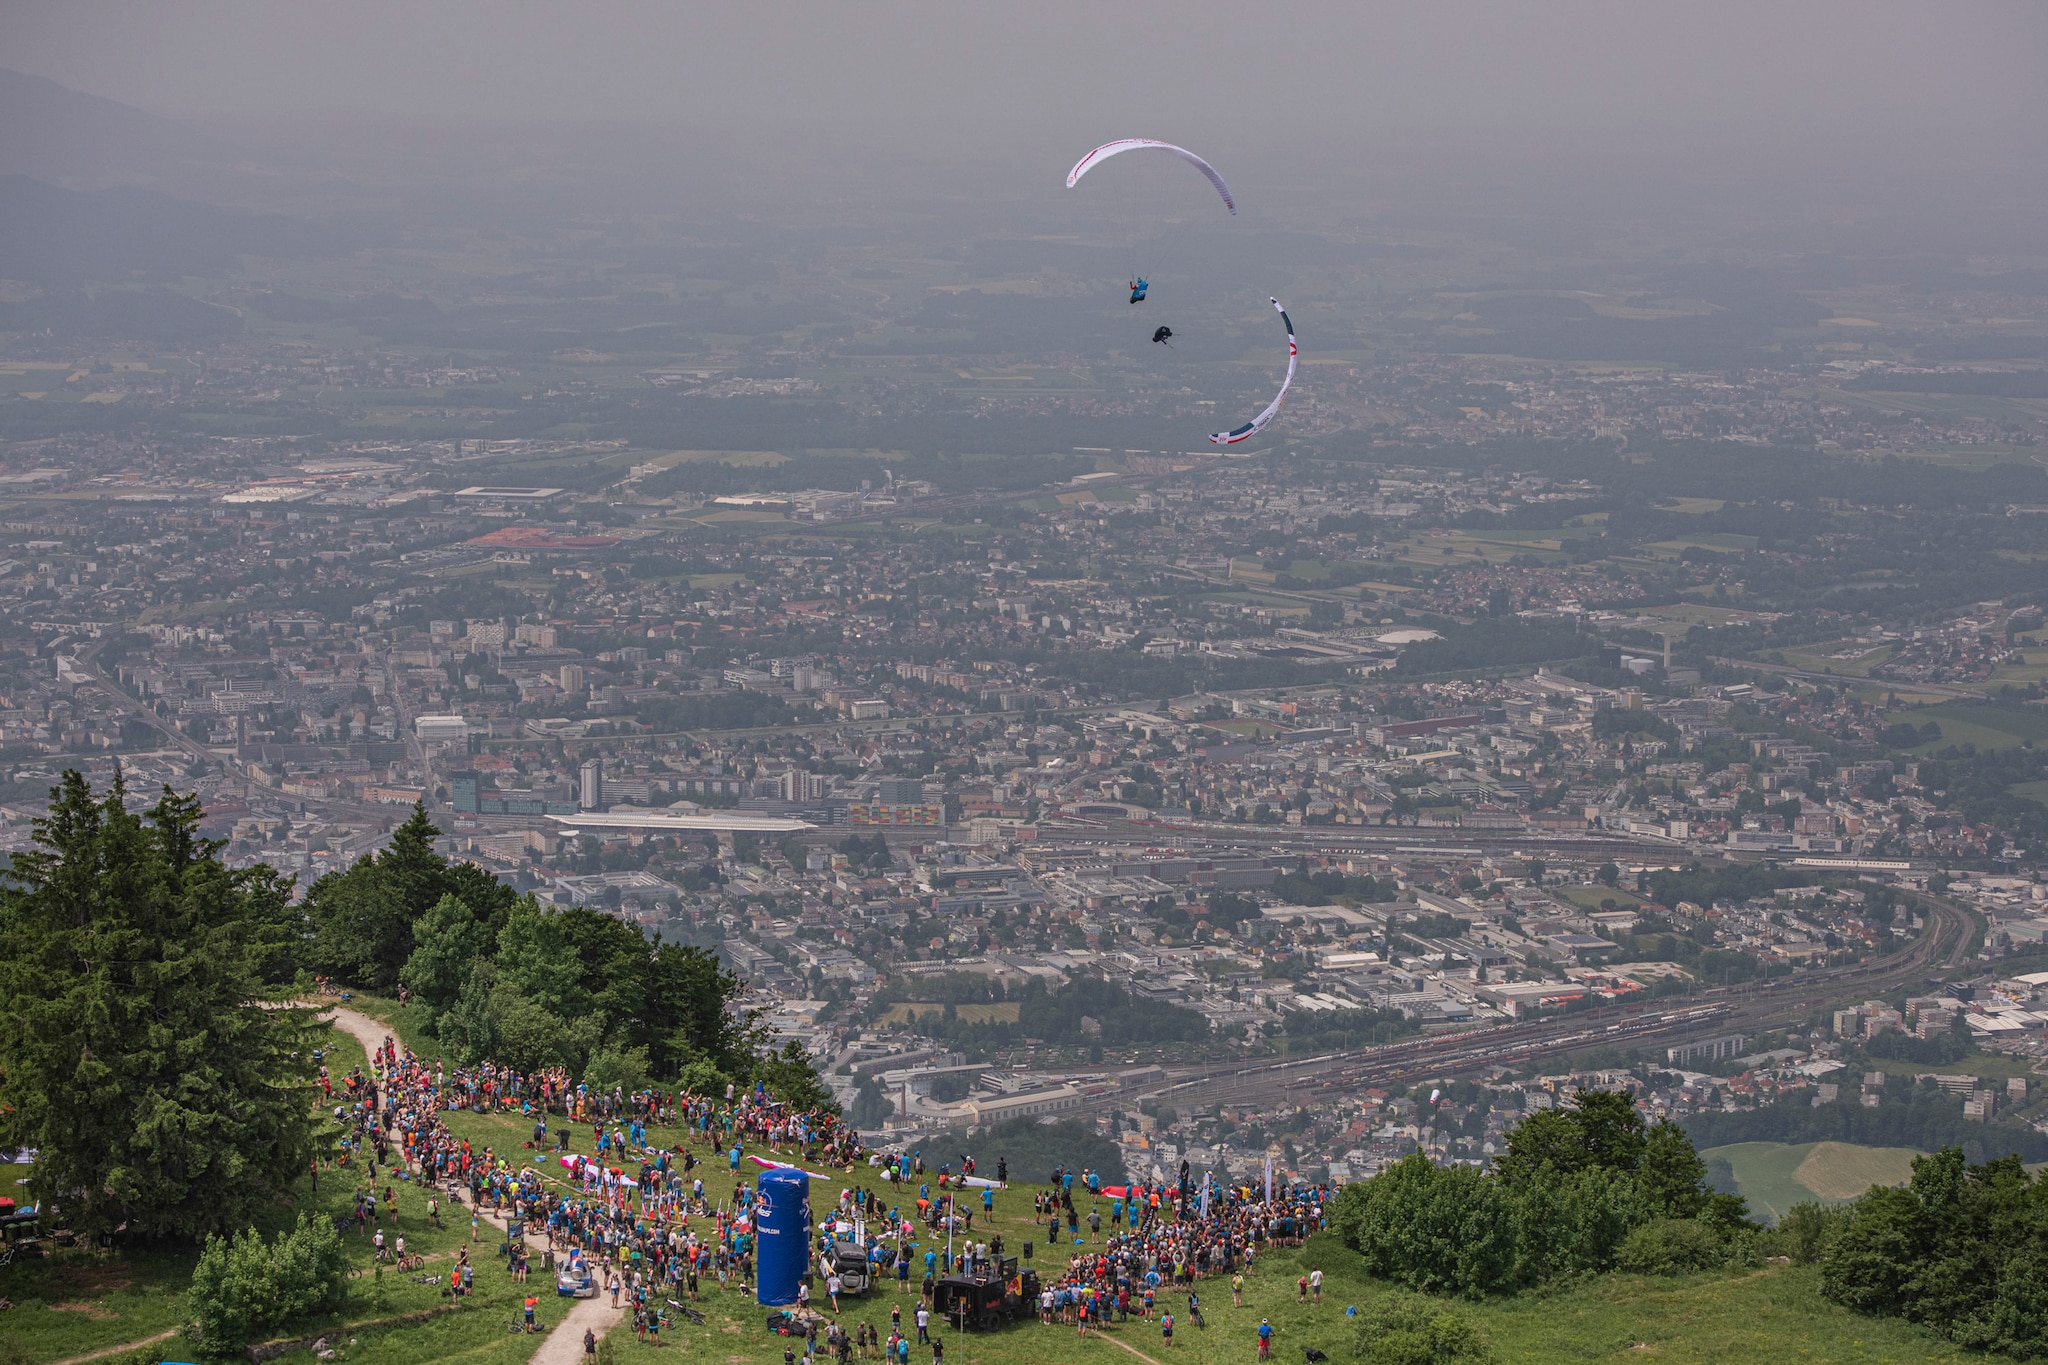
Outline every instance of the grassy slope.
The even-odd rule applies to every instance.
[[[1617,1275],[1547,1293],[1460,1307],[1492,1337],[1504,1364],[1655,1359],[1682,1362],[1715,1362],[1743,1358],[1815,1362],[1824,1365],[1974,1359],[1905,1324],[1853,1317],[1819,1299],[1815,1273],[1804,1268],[1776,1267],[1663,1280]],[[1316,1346],[1344,1365],[1352,1336],[1342,1308],[1388,1290],[1359,1274],[1355,1257],[1327,1238],[1310,1251],[1282,1251],[1253,1275],[1244,1310],[1230,1308],[1227,1282],[1212,1280],[1203,1293],[1210,1329],[1179,1331],[1169,1357],[1155,1324],[1132,1323],[1113,1329],[1113,1337],[1154,1361],[1190,1365],[1241,1365],[1254,1359],[1257,1322],[1267,1315],[1279,1330],[1275,1359],[1295,1365],[1304,1346]],[[766,1335],[750,1298],[704,1290],[708,1326],[665,1333],[660,1357],[699,1365],[777,1365],[783,1341]],[[1130,1365],[1132,1354],[1097,1339],[1079,1340],[1071,1331],[1022,1324],[990,1336],[946,1333],[948,1365]],[[1030,1193],[1029,1186],[998,1195],[994,1227],[1012,1247],[1036,1237],[1029,1224]],[[526,1134],[515,1121],[456,1114],[453,1126],[472,1139],[503,1140],[518,1152]],[[909,1302],[886,1290],[849,1304],[844,1323],[867,1322],[886,1332],[890,1304]],[[1292,1282],[1314,1262],[1330,1276],[1322,1307],[1296,1305]],[[621,1358],[657,1358],[622,1330],[614,1339]],[[1057,1263],[1042,1250],[1034,1263],[1047,1270]],[[390,1018],[388,1007],[371,1000],[368,1012]],[[1813,1196],[1802,1188],[1790,1203]]]
[[[16,1305],[0,1317],[0,1347],[17,1342],[31,1360],[54,1361],[139,1341],[182,1324],[194,1252],[175,1248],[105,1256],[79,1250],[45,1261],[0,1268],[0,1295]],[[351,1359],[408,1362],[462,1357],[486,1365],[513,1365],[531,1355],[531,1343],[518,1341],[503,1329],[517,1311],[513,1284],[489,1260],[498,1237],[487,1228],[485,1245],[470,1254],[479,1265],[476,1293],[448,1318],[389,1330],[355,1328],[361,1345]],[[394,1272],[375,1278],[367,1238],[344,1238],[360,1272],[352,1285],[350,1307],[337,1327],[441,1307],[440,1287],[408,1283]],[[469,1236],[467,1220],[447,1220],[449,1229],[437,1233],[425,1220],[424,1198],[400,1183],[398,1230],[444,1274],[453,1261],[456,1247]],[[298,1207],[331,1218],[350,1208],[356,1183],[352,1172],[330,1170],[323,1172],[317,1197],[302,1181]],[[329,1066],[337,1076],[362,1059],[361,1048],[337,1030],[327,1045]],[[144,1353],[152,1362],[187,1355],[183,1342],[167,1342]],[[297,1210],[278,1209],[263,1222],[266,1233],[291,1222]]]
[[[1744,1358],[1861,1364],[1966,1358],[1906,1325],[1851,1317],[1820,1301],[1810,1270],[1778,1267],[1662,1280],[1614,1276],[1544,1294],[1460,1307],[1491,1336],[1504,1363],[1643,1360],[1703,1362]],[[1181,1331],[1169,1358],[1190,1365],[1241,1365],[1252,1360],[1255,1328],[1264,1315],[1278,1328],[1278,1360],[1295,1365],[1304,1346],[1317,1346],[1343,1365],[1351,1336],[1342,1308],[1388,1291],[1359,1275],[1353,1256],[1325,1238],[1312,1252],[1278,1252],[1253,1275],[1245,1309],[1231,1309],[1227,1284],[1213,1280],[1204,1292],[1211,1328]],[[462,1312],[433,1321],[354,1331],[348,1361],[388,1365],[458,1360],[478,1365],[510,1365],[528,1359],[536,1342],[504,1330],[517,1309],[514,1288],[488,1255],[496,1239],[489,1232],[479,1261],[478,1294]],[[777,1365],[784,1341],[766,1336],[751,1297],[718,1291],[713,1280],[703,1290],[708,1326],[667,1332],[659,1357],[685,1365]],[[175,1296],[189,1273],[189,1257],[153,1263],[126,1256],[118,1262],[168,1298],[162,1310],[94,1322],[77,1313],[41,1313],[62,1322],[28,1342],[30,1359],[51,1360],[149,1335],[148,1326],[177,1320]],[[990,1336],[945,1334],[952,1365],[1129,1365],[1132,1355],[1099,1339],[1025,1323]],[[488,1142],[523,1159],[527,1126],[515,1119],[453,1114],[451,1126],[475,1143]],[[442,1235],[423,1228],[420,1202],[410,1192],[400,1197],[401,1226],[442,1267],[468,1228],[456,1222]],[[995,1223],[1013,1247],[1030,1237],[1028,1188],[998,1194]],[[440,1304],[436,1289],[384,1278],[384,1315]],[[1168,1358],[1155,1325],[1132,1322],[1112,1334],[1155,1363]],[[1292,1280],[1314,1262],[1330,1276],[1322,1307],[1295,1304]],[[889,1306],[902,1301],[886,1289],[848,1307],[845,1322],[864,1320],[886,1331]],[[12,1334],[38,1310],[16,1281],[0,1278],[0,1292],[16,1300],[0,1336]],[[347,1205],[353,1184],[327,1174],[319,1203],[337,1210]],[[351,1321],[375,1317],[372,1279],[358,1279]],[[658,1358],[623,1330],[613,1340],[620,1358]],[[359,1052],[339,1033],[331,1056],[343,1071]],[[560,1320],[561,1301],[543,1297],[542,1321]],[[150,1361],[175,1357],[168,1344],[147,1353]],[[299,1365],[312,1357],[296,1352],[280,1359]]]

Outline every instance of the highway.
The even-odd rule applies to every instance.
[[[1811,682],[1823,682],[1838,686],[1868,685],[1885,687],[1902,692],[1914,692],[1956,699],[1985,699],[1988,695],[1985,691],[1953,684],[1901,680],[1846,673],[1817,672],[1784,665],[1725,657],[1715,657],[1712,662],[1731,668],[1748,669]]]

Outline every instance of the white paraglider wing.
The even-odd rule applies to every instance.
[[[1258,433],[1276,416],[1296,374],[1298,355],[1297,341],[1291,321],[1282,305],[1276,298],[1269,300],[1280,316],[1287,336],[1289,354],[1286,375],[1281,387],[1273,402],[1246,424],[1228,431],[1211,434],[1208,439],[1216,445],[1234,445]]]
[[[1433,1089],[1428,1102],[1432,1105],[1438,1103],[1441,1093],[1440,1089]]]
[[[1212,165],[1199,156],[1181,147],[1153,139],[1131,138],[1110,142],[1091,151],[1076,164],[1067,177],[1067,188],[1073,188],[1088,171],[1106,159],[1126,152],[1143,149],[1156,149],[1173,154],[1196,168],[1206,177],[1219,194],[1230,213],[1237,214],[1234,198],[1225,182]]]

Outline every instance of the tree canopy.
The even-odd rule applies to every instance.
[[[418,806],[384,852],[319,880],[307,893],[313,963],[346,983],[377,991],[403,987],[417,1003],[419,1024],[461,1062],[493,1061],[527,1071],[559,1065],[592,1083],[632,1087],[652,1079],[681,1080],[699,1089],[721,1089],[726,1082],[765,1081],[782,1098],[803,1107],[830,1107],[832,1100],[801,1051],[773,1050],[757,1017],[738,1008],[745,984],[702,948],[648,938],[637,926],[588,906],[557,908],[517,894],[473,864],[450,861],[433,846],[440,832]]]
[[[168,790],[144,813],[129,811],[121,779],[97,797],[75,770],[64,774],[47,816],[35,823],[35,850],[17,854],[0,892],[0,1147],[39,1149],[29,1191],[61,1209],[63,1224],[92,1235],[123,1225],[161,1235],[194,1236],[235,1226],[285,1193],[318,1148],[312,1114],[314,1023],[309,1011],[285,1006],[274,984],[296,953],[288,882],[266,868],[230,870],[219,858],[220,843],[198,837],[199,802]]]
[[[2017,1155],[1968,1166],[1962,1150],[1952,1147],[1915,1160],[1907,1188],[1874,1187],[1850,1206],[1826,1249],[1821,1281],[1824,1296],[1853,1310],[1920,1322],[1962,1345],[2030,1360],[2048,1353],[2048,1182],[2030,1178]]]
[[[1705,1166],[1682,1130],[1664,1121],[1647,1127],[1627,1094],[1581,1089],[1569,1107],[1537,1112],[1508,1132],[1507,1150],[1492,1174],[1464,1166],[1438,1166],[1419,1152],[1341,1191],[1331,1214],[1331,1227],[1363,1257],[1370,1273],[1424,1291],[1471,1297],[1510,1291],[1570,1274],[1611,1270],[1639,1235],[1672,1222],[1695,1222],[1717,1248],[1729,1233],[1747,1225],[1742,1200],[1708,1191]]]

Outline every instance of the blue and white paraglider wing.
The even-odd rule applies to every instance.
[[[1269,301],[1279,314],[1287,336],[1289,354],[1286,375],[1278,394],[1266,408],[1244,425],[1228,431],[1211,434],[1208,439],[1214,444],[1227,446],[1236,444],[1257,434],[1276,416],[1295,377],[1298,359],[1298,348],[1294,328],[1283,306],[1274,298]]]
[[[1187,149],[1157,140],[1141,138],[1128,138],[1110,142],[1094,149],[1076,163],[1066,179],[1067,188],[1073,188],[1088,171],[1108,158],[1134,150],[1155,149],[1171,153],[1193,166],[1205,176],[1219,194],[1230,213],[1235,215],[1237,211],[1232,193],[1216,169],[1204,159]]]

